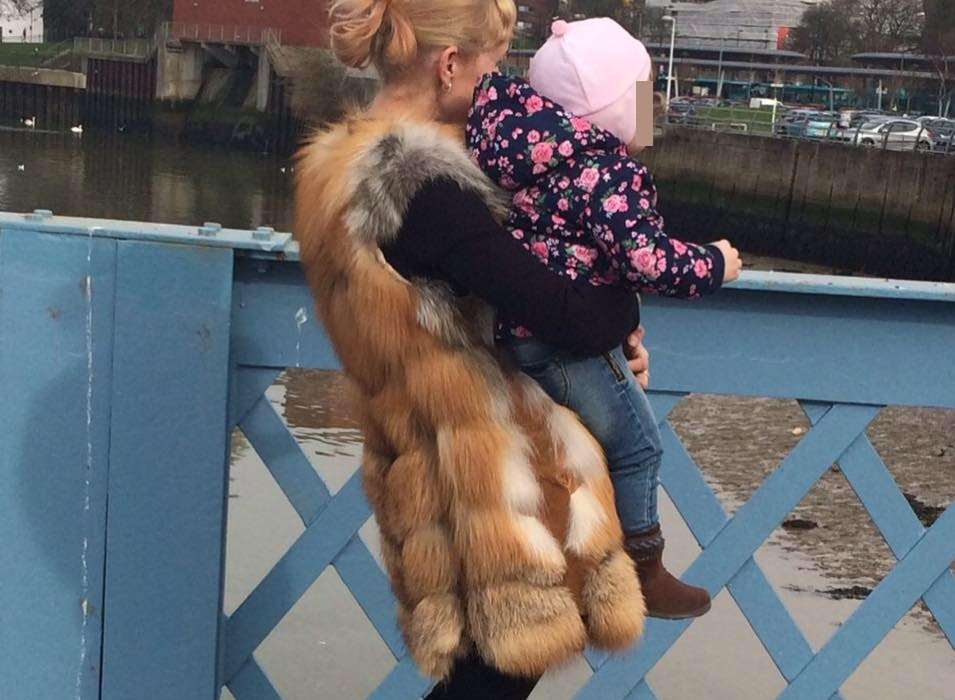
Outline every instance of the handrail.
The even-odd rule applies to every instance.
[[[41,211],[25,214],[0,212],[0,228],[34,230],[39,219],[47,231],[76,235],[95,235],[108,238],[125,239],[137,236],[156,242],[183,243],[205,247],[232,248],[240,253],[260,258],[293,261],[299,261],[299,247],[290,233],[261,229],[269,235],[262,237],[261,232],[226,228],[213,224],[215,235],[210,237],[201,227],[57,216]],[[860,277],[747,270],[742,273],[740,280],[730,285],[733,289],[779,293],[811,294],[832,296],[955,302],[955,283],[947,283]]]
[[[0,674],[28,697],[57,698],[139,697],[146,686],[155,700],[213,700],[226,684],[236,698],[280,698],[255,652],[330,566],[396,662],[373,697],[407,700],[424,696],[431,682],[418,674],[394,622],[395,602],[385,576],[366,545],[363,530],[373,514],[361,490],[361,471],[334,490],[320,477],[266,391],[286,368],[341,369],[321,322],[288,233],[226,229],[212,222],[194,227],[63,217],[39,209],[29,214],[0,213],[0,378],[9,400],[0,403],[0,563],[9,564],[0,593],[6,631],[19,642],[0,654]],[[870,673],[861,663],[921,599],[955,649],[955,505],[923,524],[869,438],[868,428],[884,406],[955,408],[955,285],[750,272],[724,293],[692,304],[648,296],[643,307],[655,363],[652,401],[666,445],[661,481],[701,550],[682,577],[716,595],[726,589],[786,683],[780,698],[831,698],[856,671]],[[755,554],[836,464],[898,562],[821,646],[813,648]],[[798,400],[810,429],[742,505],[728,513],[669,418],[679,401],[693,393]],[[302,533],[236,608],[224,615],[225,554],[229,504],[229,441],[238,427],[302,522]],[[604,700],[654,696],[649,673],[678,641],[691,622],[651,620],[641,644],[618,655],[586,654],[593,672],[577,697]],[[351,671],[366,676],[358,656]]]
[[[156,42],[152,39],[143,39],[139,38],[129,39],[84,37],[76,37],[73,41],[73,49],[76,53],[96,56],[123,57],[142,59],[149,59],[156,49]]]
[[[172,21],[162,24],[163,34],[166,40],[170,40],[249,45],[267,45],[271,40],[281,44],[282,33],[278,28],[177,21]]]

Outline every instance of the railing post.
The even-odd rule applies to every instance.
[[[0,587],[0,674],[3,681],[2,697],[36,700],[59,698],[94,700],[99,697],[109,430],[109,410],[115,256],[113,242],[53,236],[32,231],[0,230],[0,381],[5,399],[0,404],[0,533],[0,567],[3,571]]]
[[[227,494],[228,436],[227,421],[233,250],[126,241],[118,243],[111,437],[102,700],[148,697],[154,700],[212,700],[218,697],[218,652],[223,566],[222,546]]]

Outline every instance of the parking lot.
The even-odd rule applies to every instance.
[[[755,100],[750,104],[710,98],[678,97],[671,101],[666,123],[716,131],[726,131],[784,138],[835,142],[855,147],[899,151],[914,151],[946,155],[955,154],[955,120],[930,116],[908,115],[877,110],[846,109],[834,111],[810,107],[784,105],[770,100]]]

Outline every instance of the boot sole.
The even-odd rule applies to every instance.
[[[708,602],[706,605],[694,611],[680,615],[657,613],[651,611],[647,611],[647,616],[651,618],[669,620],[681,620],[698,618],[704,615],[710,611],[712,606],[712,602]]]

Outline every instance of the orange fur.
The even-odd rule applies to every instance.
[[[396,233],[415,184],[437,174],[457,178],[493,203],[491,187],[466,157],[458,135],[433,125],[353,119],[320,135],[301,153],[297,193],[296,239],[321,318],[354,386],[365,433],[364,485],[381,530],[383,555],[399,605],[399,621],[411,652],[424,672],[440,678],[472,647],[502,672],[536,676],[582,650],[587,640],[615,650],[633,642],[643,624],[642,600],[633,567],[626,565],[610,482],[597,445],[574,417],[568,417],[524,377],[500,365],[488,340],[489,322],[476,299],[456,299],[445,291],[401,278],[383,259],[379,244]]]

